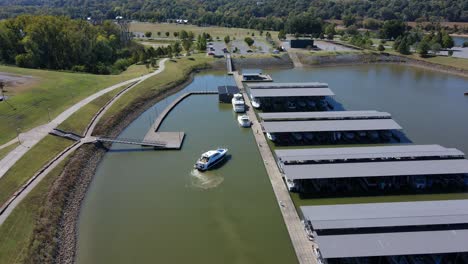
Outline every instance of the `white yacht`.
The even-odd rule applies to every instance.
[[[195,168],[201,171],[205,171],[209,169],[218,163],[223,160],[228,150],[229,149],[218,148],[220,149],[215,150],[211,150],[204,153],[202,155],[198,160],[195,165]]]
[[[243,127],[249,127],[251,126],[251,122],[248,116],[246,115],[242,115],[237,117],[238,123]]]
[[[233,98],[232,99],[232,103],[234,111],[238,113],[241,112],[245,112],[245,102],[244,102],[242,94],[238,93],[239,94],[234,94]]]

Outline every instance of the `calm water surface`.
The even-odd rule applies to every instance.
[[[402,65],[355,65],[357,66],[335,67],[273,71],[269,72],[275,81],[289,82],[294,81],[314,81],[327,82],[336,95],[334,99],[347,110],[375,110],[389,112],[402,127],[404,134],[416,144],[439,144],[444,146],[457,148],[468,154],[468,96],[464,96],[464,92],[468,92],[468,79]],[[456,199],[468,199],[468,193],[460,194],[450,194],[390,196],[343,198],[317,199],[300,200],[297,195],[292,194],[294,200],[297,205],[380,202],[419,200]]]
[[[187,135],[182,151],[137,151],[128,146],[117,145],[106,155],[97,172],[85,201],[79,223],[78,263],[295,263],[295,257],[274,196],[251,132],[238,126],[230,106],[219,106],[216,96],[192,96],[181,103],[163,123],[162,131],[184,131]],[[275,81],[284,82],[319,81],[328,83],[336,95],[335,99],[348,110],[376,110],[390,112],[409,138],[416,144],[440,144],[447,147],[456,147],[468,154],[468,97],[462,94],[468,90],[468,80],[450,75],[398,65],[360,65],[356,66],[270,71]],[[232,157],[225,165],[218,170],[204,174],[197,173],[192,170],[193,163],[203,151],[219,146],[228,147]],[[143,137],[156,115],[176,96],[172,96],[146,112],[123,132],[122,137]],[[233,84],[233,79],[213,74],[203,74],[196,77],[194,82],[185,89],[212,90],[219,84]],[[345,198],[338,203],[354,201]]]
[[[250,130],[240,128],[230,105],[221,106],[216,95],[195,95],[186,99],[171,112],[161,127],[161,131],[184,131],[187,135],[181,151],[137,151],[132,147],[117,144],[104,158],[91,185],[80,216],[79,229],[78,263],[295,263],[296,259],[273,192]],[[206,173],[199,173],[191,168],[202,152],[219,146],[228,147],[231,158],[218,170]],[[122,137],[136,138],[144,136],[154,117],[176,96],[172,96],[146,112],[123,132]],[[232,79],[212,74],[204,74],[197,77],[185,90],[196,90],[216,89],[217,85],[234,83]]]

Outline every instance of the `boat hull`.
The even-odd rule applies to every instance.
[[[225,159],[227,153],[227,149],[224,149],[220,156],[213,160],[208,163],[203,163],[197,162],[194,167],[198,170],[201,171],[205,171],[210,169],[218,164]]]

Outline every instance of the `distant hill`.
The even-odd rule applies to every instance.
[[[406,21],[435,21],[468,22],[468,0],[312,0],[171,0],[0,0],[0,19],[24,13],[46,13],[67,15],[76,18],[83,18],[89,16],[109,19],[119,15],[126,18],[158,22],[179,18],[188,19],[190,23],[228,26],[247,27],[262,29],[281,29],[286,18],[291,15],[307,12],[323,19],[340,19],[347,18],[354,19],[373,18],[381,20],[398,19]]]

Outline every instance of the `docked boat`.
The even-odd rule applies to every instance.
[[[251,122],[248,116],[246,115],[242,115],[237,117],[238,123],[243,127],[249,127],[251,126]]]
[[[392,135],[391,131],[386,130],[384,131],[379,132],[380,137],[384,140],[390,140],[392,136]]]
[[[277,140],[276,139],[275,135],[267,132],[266,135],[269,140],[273,141]]]
[[[303,137],[302,136],[300,133],[292,133],[293,138],[298,141],[301,141]]]
[[[205,171],[211,168],[215,165],[222,161],[225,157],[228,150],[229,149],[218,148],[220,149],[215,150],[211,150],[204,153],[202,155],[198,160],[195,165],[195,168],[201,171]]]
[[[301,100],[300,100],[297,102],[300,108],[305,108],[306,106],[306,102],[305,102]]]
[[[251,96],[250,96],[251,98],[251,102],[253,107],[257,109],[260,108],[260,104],[256,99],[255,97]]]
[[[304,135],[307,140],[312,141],[314,138],[314,134],[312,133],[305,133]]]
[[[232,99],[233,110],[238,113],[246,112],[245,111],[245,102],[244,102],[242,94],[234,94],[233,98]]]
[[[328,103],[325,99],[321,99],[323,100],[320,100],[318,104],[318,108],[322,110],[326,110],[328,107]]]
[[[468,96],[468,92],[465,92],[464,95],[467,96]]]
[[[316,103],[312,100],[307,100],[306,102],[309,108],[314,109],[316,108]]]
[[[295,110],[296,108],[296,104],[294,102],[288,101],[287,104],[287,109],[291,110]]]
[[[344,135],[346,139],[350,140],[354,140],[355,138],[355,134],[352,132],[345,132]]]
[[[379,133],[376,131],[370,131],[369,133],[368,131],[369,138],[374,141],[377,141],[379,138]]]

